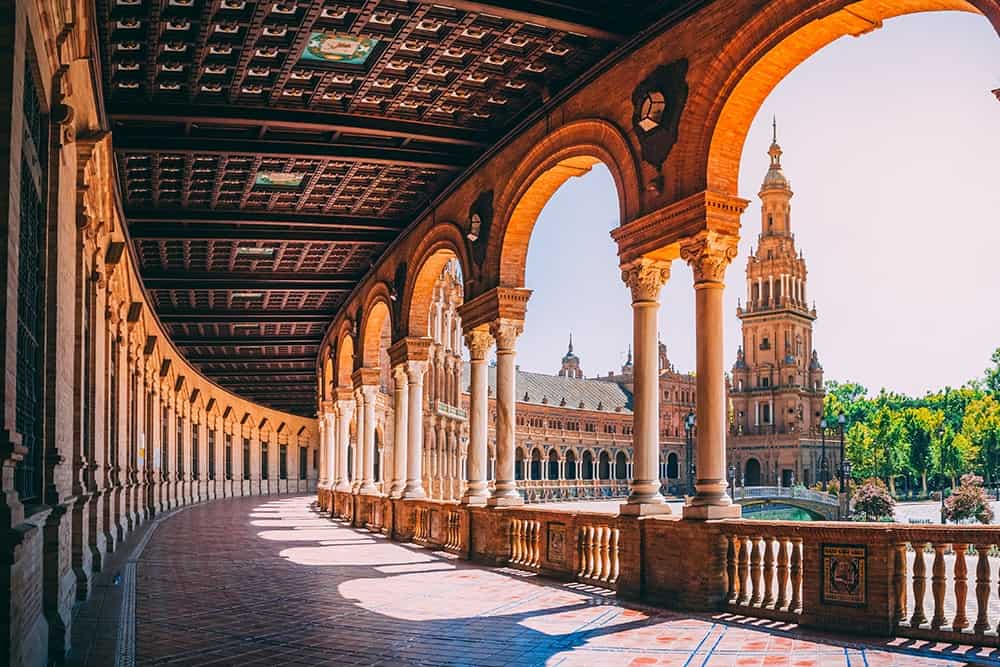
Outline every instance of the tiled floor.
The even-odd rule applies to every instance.
[[[925,652],[915,647],[890,651],[885,644],[820,639],[797,631],[625,606],[605,593],[541,579],[515,571],[484,568],[455,560],[449,555],[387,541],[379,536],[351,529],[311,511],[311,496],[274,499],[250,498],[215,502],[191,508],[161,523],[138,564],[136,609],[137,663],[141,665],[484,665],[728,665],[757,666],[860,665],[880,666],[958,665],[970,660],[969,654]],[[997,654],[981,663],[1000,665]]]

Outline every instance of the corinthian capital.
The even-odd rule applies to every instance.
[[[486,327],[479,327],[465,334],[465,341],[470,353],[471,360],[484,360],[489,350],[493,343],[493,339]]]
[[[681,257],[690,265],[694,274],[695,283],[714,282],[723,282],[725,271],[732,260],[736,257],[738,249],[738,235],[707,231],[703,231],[692,237],[681,241],[680,248]]]
[[[501,318],[494,321],[490,324],[490,333],[496,341],[498,352],[502,350],[506,351],[514,349],[517,337],[523,332],[523,322],[505,318]]]
[[[621,266],[622,279],[631,292],[633,302],[642,301],[654,301],[658,299],[660,291],[670,276],[670,263],[665,261],[642,258]]]

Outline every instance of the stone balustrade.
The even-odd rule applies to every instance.
[[[1000,559],[996,550],[1000,537],[996,528],[831,522],[783,522],[740,520],[692,521],[673,515],[642,518],[534,507],[489,508],[434,500],[402,500],[335,492],[332,505],[346,519],[401,540],[450,551],[466,559],[614,589],[622,596],[682,610],[721,611],[841,632],[932,640],[997,647],[1000,618]]]
[[[526,503],[534,503],[596,499],[625,498],[628,494],[628,480],[593,480],[518,480],[518,486],[522,493]]]

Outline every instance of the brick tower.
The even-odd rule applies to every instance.
[[[742,324],[742,340],[733,369],[730,396],[732,407],[731,457],[741,461],[747,484],[789,484],[793,481],[809,484],[819,479],[820,462],[812,450],[823,404],[823,371],[813,346],[813,322],[818,314],[806,301],[807,268],[803,256],[796,248],[790,222],[790,202],[793,192],[781,166],[782,150],[776,141],[776,125],[769,150],[770,164],[759,193],[761,201],[761,230],[756,251],[751,250],[746,270],[747,284],[746,303],[736,310]],[[827,464],[834,471],[828,449]]]

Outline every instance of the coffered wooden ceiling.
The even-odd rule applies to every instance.
[[[497,2],[394,0],[100,0],[103,75],[125,213],[145,285],[176,345],[207,375],[230,390],[267,405],[307,416],[316,412],[315,356],[324,330],[352,288],[395,237],[445,187],[515,125],[618,46],[666,14],[685,12],[700,2],[678,0],[509,0]]]

